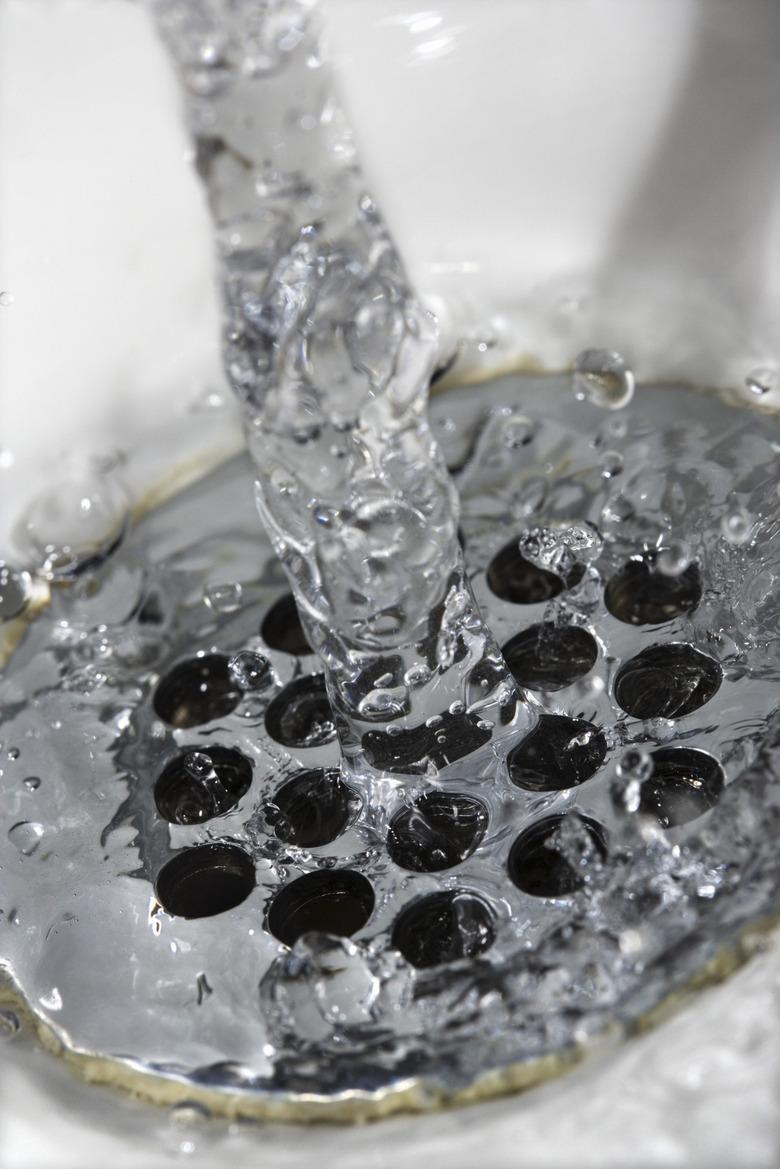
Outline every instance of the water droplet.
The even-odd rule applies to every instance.
[[[44,828],[40,823],[23,821],[12,826],[8,833],[8,839],[19,852],[26,856],[32,855],[38,847],[44,834]]]
[[[743,507],[736,507],[723,514],[721,521],[721,531],[724,538],[732,545],[742,545],[750,538],[753,528],[753,519],[749,512]]]
[[[777,394],[780,390],[780,369],[768,366],[754,369],[747,376],[745,380],[746,388],[752,396],[760,398],[770,394]]]
[[[0,1041],[5,1040],[10,1040],[19,1033],[21,1026],[19,1018],[14,1012],[9,1009],[0,1009]]]
[[[183,1157],[190,1157],[196,1152],[198,1131],[209,1118],[209,1111],[202,1105],[193,1101],[184,1101],[173,1106],[168,1113],[168,1124],[164,1133],[164,1144],[168,1152]]]
[[[249,691],[266,689],[273,681],[273,674],[270,662],[264,655],[251,651],[240,651],[230,659],[229,668],[231,675],[242,690]]]
[[[585,349],[578,354],[575,363],[574,388],[576,397],[580,400],[586,400],[599,407],[607,409],[620,409],[626,406],[633,396],[635,387],[634,375],[621,354],[614,350],[594,349]]]
[[[169,1115],[170,1122],[179,1127],[189,1127],[198,1125],[209,1119],[209,1111],[205,1106],[193,1101],[185,1101],[172,1106]]]
[[[14,294],[7,290],[0,291],[0,307],[7,308],[13,304],[15,299]]]
[[[529,444],[533,440],[535,429],[533,422],[525,416],[519,415],[514,415],[506,418],[501,427],[501,439],[505,446],[513,450]]]
[[[684,573],[691,563],[691,557],[688,547],[680,541],[673,541],[658,549],[655,562],[655,566],[662,575],[670,577],[675,577]]]
[[[67,481],[53,486],[37,498],[26,511],[21,524],[22,537],[30,554],[34,557],[42,573],[48,577],[70,579],[87,569],[100,563],[118,546],[128,523],[128,499],[123,487],[116,478],[90,476]]]
[[[608,499],[601,512],[601,521],[606,526],[615,526],[626,522],[635,516],[635,508],[630,499],[621,492]]]
[[[12,746],[7,749],[7,758],[11,761],[15,761],[19,758],[21,753],[19,748],[15,746]]]
[[[192,778],[198,780],[205,780],[216,774],[211,758],[203,752],[194,751],[187,754],[183,761],[185,769]]]
[[[35,791],[40,787],[41,779],[37,776],[29,776],[23,781],[26,788],[30,791]]]
[[[421,686],[428,682],[432,676],[430,668],[424,662],[418,662],[409,667],[404,676],[404,681],[406,685],[413,688]]]
[[[624,459],[621,453],[611,448],[603,453],[600,460],[602,478],[611,479],[620,474],[624,466]]]
[[[633,746],[626,749],[618,762],[617,771],[622,778],[638,780],[641,784],[653,774],[653,763],[651,755],[640,747]]]
[[[241,605],[243,589],[239,582],[228,582],[211,585],[204,591],[204,599],[213,611],[223,614],[229,614],[237,611]]]

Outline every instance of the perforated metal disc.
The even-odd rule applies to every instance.
[[[613,417],[573,400],[564,379],[508,378],[440,395],[431,404],[435,429],[461,482],[464,555],[479,602],[522,688],[522,701],[496,726],[465,742],[457,716],[442,712],[438,774],[397,767],[383,778],[338,775],[338,746],[319,672],[253,508],[251,465],[237,458],[145,517],[94,575],[53,589],[50,605],[35,618],[13,616],[21,640],[1,676],[0,964],[6,984],[47,1036],[89,1075],[128,1086],[154,1099],[203,1099],[216,1110],[296,1117],[361,1117],[524,1085],[580,1057],[594,1035],[615,1024],[629,1028],[701,973],[776,909],[778,607],[777,423],[688,389],[640,388],[631,407]],[[586,520],[605,537],[599,558],[564,576],[535,567],[518,550],[517,537],[537,524],[556,528]],[[615,804],[616,765],[629,747],[651,756],[654,766],[634,814]],[[522,442],[501,439],[501,409],[520,406],[530,419]],[[738,506],[752,518],[747,539],[728,539],[722,522]],[[568,852],[556,831],[571,812],[576,829]],[[683,542],[674,573],[658,551]]]

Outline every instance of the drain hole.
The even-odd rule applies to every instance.
[[[161,680],[154,694],[153,704],[155,712],[163,721],[176,728],[187,729],[226,716],[234,710],[241,698],[241,693],[230,672],[227,656],[217,654],[209,654],[179,663]]]
[[[329,843],[342,834],[359,809],[359,797],[343,780],[337,770],[316,768],[300,772],[281,787],[270,802],[266,803],[264,808],[266,819],[273,825],[276,836],[286,843],[303,848],[310,848]]]
[[[388,852],[395,863],[403,869],[420,872],[433,872],[443,870],[458,864],[470,856],[483,837],[488,823],[487,809],[481,802],[468,796],[439,792],[430,792],[419,798],[411,808],[404,808],[393,817],[387,837]]]
[[[473,958],[487,950],[495,940],[493,913],[482,899],[470,893],[456,891],[433,893],[411,903],[398,917],[392,933],[392,944],[410,964],[418,968],[426,968],[464,958]]]
[[[255,871],[250,857],[239,847],[221,844],[210,844],[189,849],[179,853],[166,863],[158,875],[156,886],[156,895],[164,910],[171,915],[191,919],[217,915],[236,907],[248,897],[255,885]]]
[[[626,713],[639,719],[666,718],[680,718],[700,708],[708,702],[718,690],[722,679],[721,667],[709,656],[689,645],[673,644],[649,646],[624,665],[618,672],[615,683],[615,700]]]
[[[553,622],[543,622],[520,632],[504,645],[502,653],[517,683],[524,688],[535,690],[556,691],[569,685],[589,672],[595,663],[598,655],[597,641],[584,629],[576,626],[558,626]]]
[[[307,874],[283,887],[274,899],[269,910],[267,922],[270,932],[285,945],[292,946],[306,932],[317,931],[341,937],[351,937],[368,922],[374,907],[374,892],[369,882],[363,875],[351,870],[323,870]]]
[[[195,824],[223,814],[233,808],[248,790],[252,781],[252,763],[237,750],[216,746],[184,747],[180,754],[168,763],[157,780],[154,791],[155,801],[160,815],[169,822],[180,824]]]
[[[663,748],[652,753],[653,775],[641,785],[640,812],[654,816],[663,828],[672,828],[688,823],[715,806],[724,788],[724,773],[718,762],[705,752],[691,748]]]
[[[583,881],[570,862],[559,850],[553,838],[567,818],[565,814],[548,817],[533,824],[518,837],[511,849],[508,860],[508,869],[511,880],[520,889],[531,896],[552,898],[566,896],[582,887]],[[602,860],[606,860],[607,852],[604,830],[596,822],[578,814],[575,818]]]
[[[591,778],[603,763],[608,748],[602,731],[589,722],[558,715],[541,714],[535,728],[516,746],[511,750],[507,758],[510,780],[518,786],[533,791],[554,791],[572,788]]]
[[[266,729],[273,739],[287,747],[300,748],[320,746],[332,741],[336,736],[334,718],[326,692],[324,675],[319,674],[305,676],[288,684],[270,704],[266,713]]]
[[[369,731],[362,736],[362,744],[369,765],[377,769],[403,774],[424,773],[431,763],[437,771],[470,754],[490,740],[491,732],[475,715],[455,714],[448,711],[417,727],[395,729],[393,733],[385,731]]]
[[[584,576],[584,568],[581,564],[573,567],[566,579],[531,562],[522,555],[516,539],[503,547],[494,557],[487,570],[487,582],[493,593],[501,599],[517,604],[531,604],[545,602],[557,596],[566,589],[574,587]]]
[[[286,594],[277,600],[266,613],[261,625],[260,634],[269,648],[297,656],[311,654],[312,650],[302,626],[297,606],[292,594]]]
[[[605,592],[605,603],[610,613],[620,621],[636,625],[659,624],[694,610],[701,599],[702,589],[700,573],[697,564],[691,564],[680,574],[673,576],[660,572],[656,566],[656,552],[649,552],[631,558],[608,583]]]

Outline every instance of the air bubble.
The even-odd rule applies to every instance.
[[[575,363],[574,385],[575,395],[579,400],[587,400],[598,407],[612,410],[624,408],[633,398],[635,385],[633,372],[627,365],[622,355],[615,350],[595,349],[585,349],[578,354]]]
[[[721,532],[726,541],[736,547],[749,541],[753,528],[753,517],[744,507],[736,507],[724,514],[721,520]]]
[[[14,294],[7,290],[0,291],[0,307],[7,308],[13,304],[15,299]]]
[[[41,779],[36,776],[30,776],[23,781],[25,788],[30,791],[36,791],[40,787]]]
[[[273,674],[269,660],[264,655],[250,651],[241,651],[232,656],[229,662],[229,671],[239,687],[245,691],[254,691],[267,689],[273,681]]]

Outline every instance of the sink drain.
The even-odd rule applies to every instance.
[[[521,691],[485,717],[479,695],[492,689],[489,661],[472,669],[461,701],[421,720],[414,693],[436,673],[435,660],[411,678],[393,656],[377,659],[377,675],[406,715],[388,724],[372,707],[362,745],[372,771],[341,774],[334,714],[296,611],[256,520],[247,459],[236,459],[143,519],[93,572],[52,590],[49,606],[21,630],[0,682],[3,790],[0,806],[0,969],[19,1002],[86,1072],[162,1100],[197,1099],[219,1111],[299,1118],[377,1115],[516,1086],[577,1058],[606,1026],[630,1028],[740,945],[746,928],[775,914],[778,894],[780,625],[775,593],[780,563],[780,505],[775,488],[778,432],[774,419],[689,390],[643,387],[618,418],[573,400],[563,380],[509,378],[433,398],[432,424],[461,480],[461,543],[475,594]],[[1,620],[18,623],[31,590],[28,576],[0,565]],[[750,539],[732,539],[724,515],[749,514]],[[524,435],[522,444],[502,441],[505,423]]]

